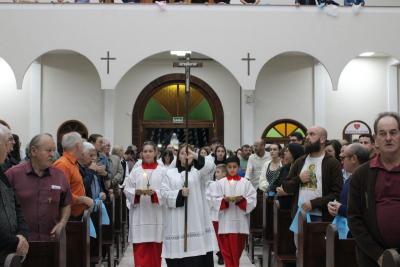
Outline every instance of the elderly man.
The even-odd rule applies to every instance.
[[[56,145],[51,136],[47,134],[39,134],[32,139],[29,145],[29,152],[30,150],[29,160],[10,169],[6,173],[10,183],[13,188],[22,207],[23,212],[29,228],[29,241],[48,241],[65,226],[69,218],[70,214],[72,198],[69,184],[63,172],[52,166],[53,157],[56,149]]]
[[[122,147],[120,146],[116,146],[114,147],[113,147],[111,155],[109,157],[111,164],[111,170],[113,177],[112,177],[110,186],[114,193],[118,194],[117,193],[119,190],[119,184],[122,184],[124,180],[125,179],[124,174],[126,174],[126,170],[124,171],[121,160],[122,161],[123,159],[124,151]]]
[[[255,189],[257,189],[259,185],[259,179],[261,175],[261,170],[266,161],[270,159],[270,155],[266,152],[265,147],[265,141],[262,139],[257,139],[254,145],[255,147],[255,153],[250,156],[248,160],[245,176],[246,179],[250,180],[250,181]]]
[[[361,165],[369,160],[369,151],[364,147],[360,144],[355,143],[345,147],[341,152],[340,157],[342,161],[343,169],[350,177],[344,182],[339,201],[329,202],[327,207],[330,214],[333,216],[339,215],[343,217],[347,217],[347,210],[348,196],[349,186],[351,178],[351,174]]]
[[[95,171],[100,178],[103,179],[104,183],[106,183],[110,180],[112,175],[110,170],[109,169],[109,164],[107,156],[103,153],[103,148],[105,147],[104,143],[104,139],[102,135],[98,134],[91,134],[89,137],[88,142],[92,143],[94,146],[97,152],[97,166]]]
[[[28,235],[28,228],[24,219],[22,210],[6,177],[3,172],[2,168],[0,166],[0,199],[3,199],[0,202],[0,266],[3,266],[7,254],[16,252],[19,256],[24,256],[28,253],[29,245],[26,239]],[[11,135],[10,129],[0,124],[0,164],[3,164],[8,153],[8,140]]]
[[[299,204],[304,212],[309,212],[313,221],[328,221],[332,220],[327,209],[327,205],[329,202],[339,198],[343,182],[341,165],[334,157],[330,156],[325,153],[325,144],[327,140],[327,132],[324,128],[317,126],[313,126],[307,130],[305,146],[305,155],[295,161],[290,170],[288,177],[282,183],[283,190],[287,193],[293,193],[295,196],[295,204],[293,205],[292,214],[296,213]]]
[[[71,132],[64,135],[62,139],[62,145],[64,152],[62,156],[54,164],[54,166],[63,171],[70,185],[72,195],[71,216],[70,220],[80,220],[85,208],[91,208],[93,205],[93,200],[85,195],[85,190],[82,177],[79,170],[78,161],[80,159],[83,157],[83,141],[79,133],[75,132]]]
[[[350,230],[356,241],[356,245],[358,260],[358,265],[364,267],[373,267],[382,266],[382,254],[385,249],[390,248],[400,248],[400,201],[400,118],[398,114],[386,112],[379,115],[374,123],[375,141],[376,146],[379,152],[378,156],[358,168],[353,174],[350,183],[348,207],[348,218]]]

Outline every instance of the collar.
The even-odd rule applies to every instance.
[[[29,160],[28,162],[27,160],[26,167],[26,174],[30,175],[34,175],[40,178],[42,177],[51,176],[50,169],[51,168],[47,168],[47,169],[43,171],[43,175],[41,176],[38,175],[34,170],[32,166],[31,160]]]
[[[381,161],[380,154],[379,154],[372,159],[371,159],[369,164],[370,166],[370,168],[375,168],[388,172],[400,172],[400,166],[397,166],[391,170],[387,170],[384,166]]]
[[[234,175],[236,176],[227,176],[227,180],[229,181],[234,180],[234,181],[238,181],[242,178],[238,175]]]
[[[145,169],[153,169],[153,170],[157,168],[158,165],[157,162],[147,163],[143,162],[142,164],[142,168]]]
[[[74,156],[69,152],[65,152],[63,153],[63,157],[64,157],[73,164],[76,164],[77,162],[77,160],[75,156]]]

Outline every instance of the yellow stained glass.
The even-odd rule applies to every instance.
[[[287,123],[286,126],[286,136],[290,136],[298,127],[295,125],[291,123]]]
[[[285,131],[285,123],[281,123],[274,126],[274,127],[282,136],[286,136]]]

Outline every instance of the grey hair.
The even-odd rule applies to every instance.
[[[11,133],[10,129],[5,126],[2,124],[0,124],[0,144],[1,144],[3,140],[7,137],[7,135],[11,134]]]
[[[356,143],[354,143],[350,145],[349,144],[348,148],[352,154],[356,156],[359,162],[359,164],[362,164],[366,162],[370,159],[370,154],[366,148],[360,144]]]
[[[95,150],[95,148],[93,144],[89,142],[85,142],[87,141],[83,142],[83,152],[85,152],[85,153],[90,151],[91,150]]]
[[[114,146],[112,150],[112,153],[110,154],[114,155],[118,155],[118,151],[123,151],[123,147],[121,146]]]
[[[72,132],[65,134],[62,138],[62,145],[63,149],[67,151],[72,149],[76,144],[81,143],[82,143],[82,138],[80,134],[76,132]]]
[[[30,156],[30,151],[32,151],[32,148],[35,147],[39,147],[42,137],[47,136],[53,139],[51,135],[47,133],[42,133],[44,134],[39,134],[33,137],[30,142],[27,148],[28,152],[27,154]]]

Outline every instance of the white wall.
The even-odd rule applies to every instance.
[[[23,86],[23,90],[16,90],[16,83],[13,72],[9,65],[0,57],[0,118],[8,123],[12,129],[12,132],[19,136],[23,146],[25,146],[30,138],[29,133],[29,100],[30,92],[29,88],[30,82],[30,73],[28,70]]]
[[[43,67],[42,72],[42,131],[51,133],[56,137],[58,127],[64,122],[68,120],[75,119],[81,121],[88,129],[89,133],[104,133],[103,122],[104,114],[103,91],[100,87],[100,83],[97,72],[87,59],[80,55],[74,54],[64,54],[60,55],[48,54],[42,57],[42,63]]]
[[[293,119],[298,121],[307,127],[313,123],[313,71],[314,59],[308,56],[294,55],[296,56],[282,55],[273,59],[264,66],[257,81],[255,96],[255,123],[254,138],[260,137],[267,126],[274,121],[280,119]]]
[[[144,87],[154,80],[166,74],[173,73],[183,73],[183,69],[172,69],[172,61],[168,60],[156,60],[148,59],[132,68],[123,78],[117,86],[115,98],[116,103],[115,112],[115,143],[126,145],[132,143],[132,130],[131,115],[137,97]],[[203,63],[203,68],[197,69],[193,69],[191,74],[203,80],[211,86],[219,97],[222,103],[224,111],[224,117],[225,145],[230,148],[236,148],[240,143],[240,86],[230,73],[225,70],[221,65],[215,62],[207,61]]]
[[[358,58],[351,61],[345,68],[340,78],[338,91],[334,91],[330,90],[326,92],[327,101],[327,116],[326,121],[329,134],[332,138],[341,138],[343,129],[348,122],[358,119],[364,121],[372,127],[377,114],[387,110],[387,105],[386,101],[387,93],[387,70],[388,58]]]

